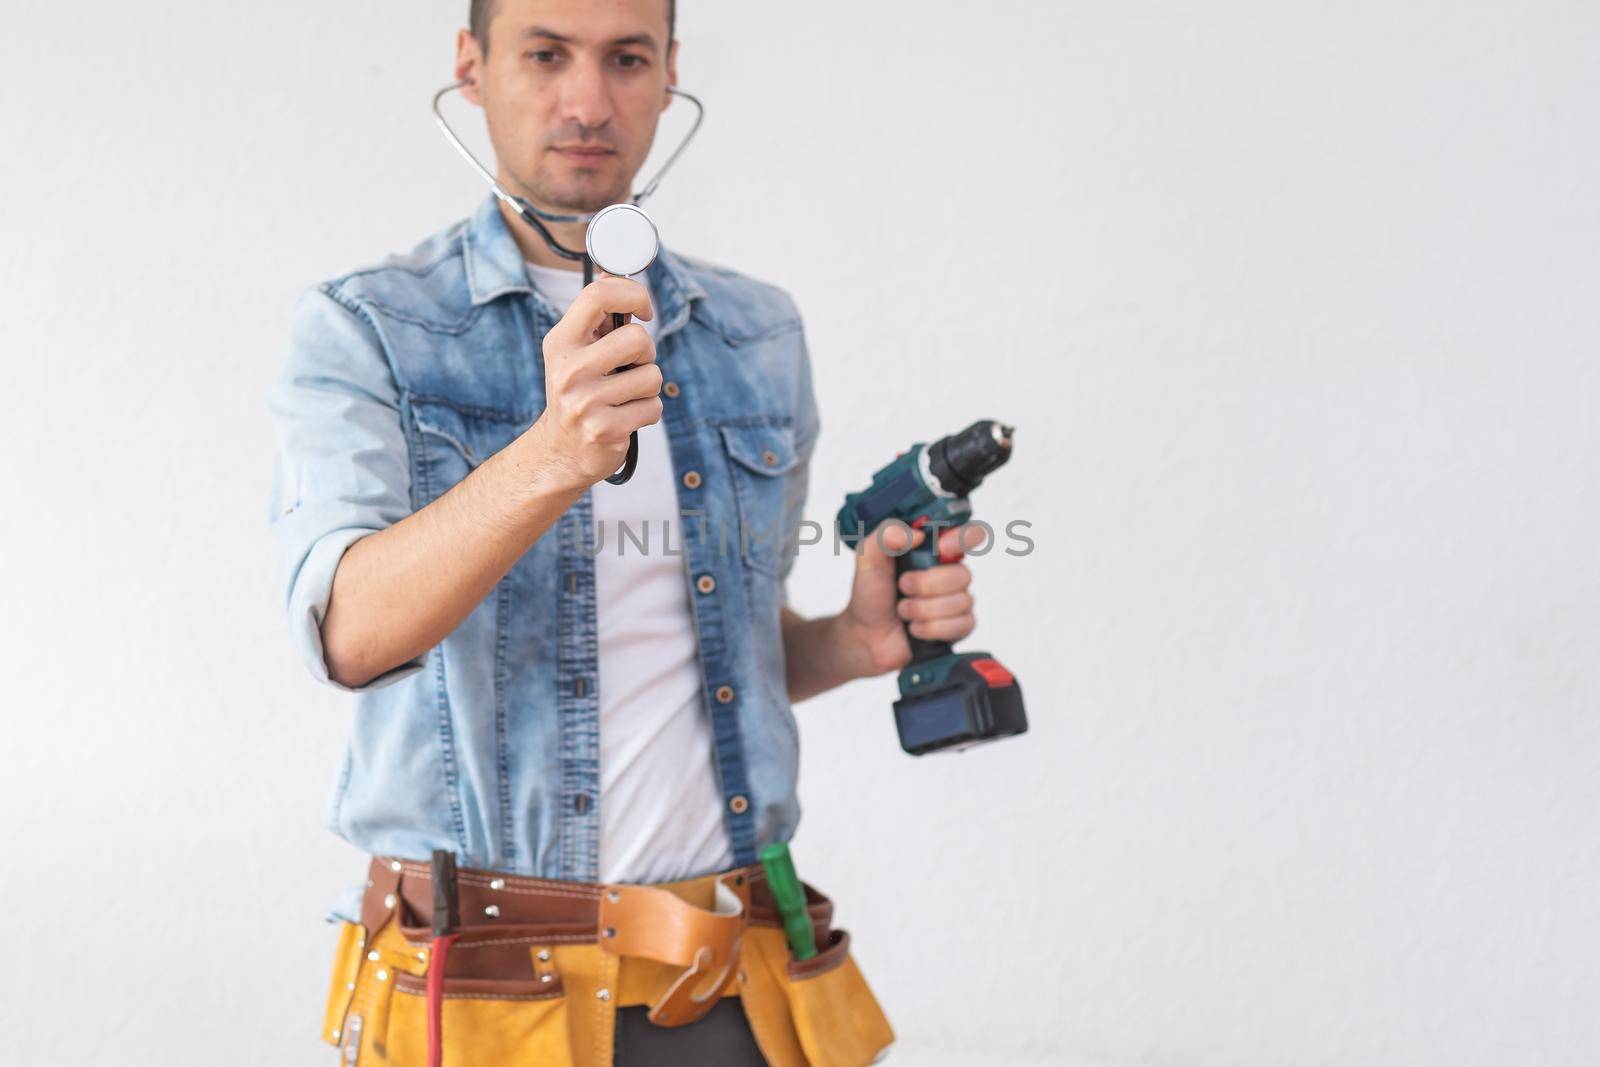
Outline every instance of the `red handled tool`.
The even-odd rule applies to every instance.
[[[456,866],[453,851],[434,850],[431,859],[431,877],[433,897],[432,914],[433,939],[427,976],[428,1039],[428,1067],[442,1067],[442,1002],[448,952],[458,936],[454,931],[459,925],[459,909]]]

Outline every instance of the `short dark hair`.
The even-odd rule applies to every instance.
[[[469,30],[486,56],[489,48],[489,27],[498,7],[498,0],[471,0],[469,12]],[[675,34],[675,16],[676,0],[667,0],[668,23],[669,27],[668,38],[664,47],[668,49]]]

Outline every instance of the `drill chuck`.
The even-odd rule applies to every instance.
[[[960,432],[946,436],[933,443],[928,450],[929,469],[946,493],[959,497],[967,496],[980,485],[986,476],[1007,462],[1010,457],[1014,427],[992,420],[979,420]]]

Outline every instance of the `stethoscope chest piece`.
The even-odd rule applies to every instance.
[[[657,256],[660,244],[656,226],[644,210],[631,203],[616,203],[597,212],[588,225],[585,238],[586,250],[590,258],[602,271],[617,276],[631,276],[646,270]]]

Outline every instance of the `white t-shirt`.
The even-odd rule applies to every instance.
[[[610,882],[649,882],[674,880],[732,867],[734,858],[724,823],[710,725],[703,707],[686,556],[662,551],[668,527],[673,552],[682,553],[683,535],[668,441],[662,421],[638,430],[639,455],[634,475],[621,486],[601,481],[592,487],[598,636],[600,748],[600,833],[598,878]],[[582,288],[582,273],[528,264],[529,281],[563,314]],[[655,338],[657,322],[637,320]],[[619,524],[626,524],[629,536],[619,537]]]

